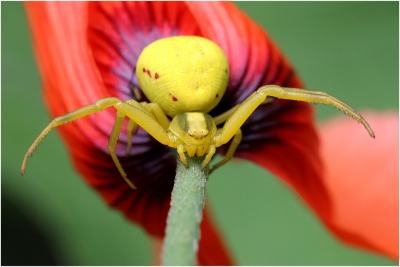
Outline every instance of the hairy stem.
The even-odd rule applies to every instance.
[[[188,168],[178,159],[177,170],[174,187],[172,192],[171,207],[168,214],[166,232],[163,245],[162,260],[162,265],[197,265],[198,242],[200,237],[200,224],[202,220],[202,212],[204,207],[205,197],[205,191],[208,172],[208,166],[203,170],[200,168],[204,158],[187,157]]]

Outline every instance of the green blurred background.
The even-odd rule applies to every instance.
[[[20,164],[24,154],[33,140],[50,121],[42,101],[40,79],[33,55],[22,4],[17,2],[1,2],[2,38],[2,110],[2,264],[13,258],[17,258],[17,264],[35,264],[35,259],[41,258],[40,264],[83,265],[151,265],[151,243],[141,229],[125,220],[121,214],[108,208],[94,190],[88,187],[72,168],[64,147],[57,134],[53,133],[43,142],[30,161],[27,173],[22,178],[19,174]],[[399,102],[399,3],[394,2],[239,2],[236,4],[265,28],[296,67],[308,88],[325,91],[349,103],[358,110],[373,109],[377,110],[398,109]],[[236,160],[218,171],[208,185],[208,201],[239,265],[391,265],[396,263],[379,256],[345,246],[332,237],[293,192],[277,179],[265,171],[250,163]],[[316,106],[318,121],[334,116],[343,116],[336,109],[326,106]],[[44,238],[32,234],[31,227],[42,234]],[[47,245],[52,254],[44,249]]]

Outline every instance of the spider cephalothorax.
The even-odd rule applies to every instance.
[[[242,134],[240,128],[247,119],[259,105],[265,103],[267,96],[284,99],[326,104],[330,104],[341,110],[363,124],[373,138],[374,133],[364,118],[352,108],[343,102],[323,92],[269,85],[261,87],[240,104],[214,118],[207,114],[219,103],[225,92],[229,78],[229,66],[228,61],[222,49],[208,39],[192,36],[179,36],[161,39],[151,44],[144,49],[137,62],[136,73],[142,90],[151,103],[132,100],[122,101],[114,97],[101,99],[93,104],[86,106],[54,119],[42,132],[36,139],[25,155],[21,169],[21,174],[25,171],[28,158],[43,139],[53,128],[113,106],[117,111],[117,116],[110,137],[108,148],[115,164],[122,176],[131,187],[135,188],[124,171],[115,153],[116,144],[126,116],[130,120],[127,127],[129,138],[137,125],[141,127],[162,144],[176,148],[181,161],[187,166],[185,153],[190,157],[205,157],[202,168],[208,165],[217,148],[227,143],[232,139],[227,153],[224,159],[213,167],[210,172],[221,166],[232,158],[242,138]],[[128,152],[132,142],[128,137]],[[224,122],[222,129],[216,127]]]

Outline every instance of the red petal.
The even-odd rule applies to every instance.
[[[270,171],[294,188],[314,210],[321,212],[330,212],[330,205],[325,186],[321,180],[323,176],[322,163],[320,159],[318,137],[312,124],[311,123],[313,118],[311,109],[301,105],[294,107],[290,105],[286,105],[275,110],[275,115],[256,113],[257,117],[261,117],[259,125],[255,121],[249,125],[249,136],[244,140],[244,144],[234,156],[247,159],[256,163]],[[275,117],[272,121],[268,121],[270,117]],[[266,110],[267,106],[262,109]]]
[[[376,139],[370,138],[364,128],[349,118],[341,117],[328,122],[321,127],[322,155],[325,163],[326,175],[323,181],[328,190],[333,208],[332,212],[328,215],[319,214],[321,218],[338,237],[347,243],[378,252],[398,260],[399,254],[399,160],[399,117],[397,111],[381,113],[361,112],[375,131]]]

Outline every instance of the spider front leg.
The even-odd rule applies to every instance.
[[[133,189],[137,189],[134,185],[128,178],[115,152],[116,145],[118,141],[119,136],[125,117],[127,117],[131,120],[136,124],[140,126],[159,142],[165,145],[172,145],[172,142],[164,128],[166,121],[161,119],[161,122],[150,113],[143,105],[139,103],[134,100],[130,100],[118,103],[114,106],[117,110],[117,114],[116,118],[110,137],[108,148],[111,156],[115,164],[121,175],[124,179],[129,185]]]
[[[144,107],[139,103],[134,100],[130,100],[123,102],[121,102],[114,106],[115,108],[131,120],[135,122],[153,137],[162,144],[167,145],[171,145],[173,144],[168,135],[162,124]]]
[[[115,150],[118,140],[119,136],[125,117],[125,115],[121,112],[117,110],[116,120],[115,121],[110,137],[108,145],[108,148],[111,156],[118,170],[123,178],[128,184],[132,189],[136,189],[136,186],[128,179],[126,174],[121,165],[115,152]]]
[[[138,124],[136,124],[133,120],[129,120],[127,124],[126,130],[127,134],[127,142],[126,151],[126,155],[129,155],[132,145],[132,135],[136,135],[136,134],[138,130]]]
[[[242,104],[240,104],[233,114],[228,118],[221,132],[220,138],[216,146],[219,146],[228,142],[236,133],[243,124],[260,104],[264,102],[267,96],[271,96],[276,98],[301,101],[313,103],[329,104],[334,106],[345,113],[349,115],[364,125],[371,137],[375,137],[371,128],[365,119],[351,107],[343,102],[324,92],[318,91],[311,91],[303,89],[291,88],[286,88],[274,85],[269,85],[260,88],[246,99]]]
[[[271,96],[276,98],[301,101],[313,103],[330,104],[352,117],[364,125],[371,137],[375,137],[371,128],[365,119],[351,107],[343,102],[324,92],[318,91],[311,91],[303,89],[290,88],[286,88],[274,85],[269,85],[260,88],[246,99],[243,103],[226,112],[226,115],[218,116],[218,121],[223,122],[226,118],[226,121],[221,131],[217,135],[215,141],[216,148],[228,142],[234,135],[235,137],[224,160],[214,166],[211,170],[212,171],[232,158],[235,151],[240,142],[239,135],[240,128],[243,124],[250,116],[258,106],[266,102],[267,96]]]
[[[45,137],[49,134],[52,129],[64,124],[103,110],[112,106],[117,110],[117,118],[110,137],[109,148],[111,156],[121,174],[131,187],[134,188],[136,187],[127,179],[126,175],[121,166],[115,153],[115,147],[118,140],[118,136],[122,126],[125,115],[128,117],[140,126],[162,144],[169,145],[175,145],[170,139],[163,127],[152,114],[147,111],[141,104],[133,100],[129,100],[128,103],[120,101],[118,98],[111,97],[102,99],[92,104],[55,118],[42,132],[35,140],[25,155],[21,167],[21,174],[24,174],[29,156],[31,156],[36,148]]]
[[[170,121],[164,112],[158,104],[156,103],[140,102],[140,103],[146,110],[152,114],[161,125],[164,129],[166,132],[169,126],[170,122]],[[127,140],[126,155],[129,155],[132,145],[132,135],[137,133],[138,128],[138,124],[133,121],[134,120],[129,120],[127,126],[126,130],[127,132]],[[128,104],[135,102],[137,101],[133,100],[128,100],[124,102]]]
[[[366,129],[372,138],[376,138],[373,131],[365,119],[353,108],[342,101],[324,92],[320,91],[314,91],[302,89],[292,88],[286,88],[274,85],[269,85],[259,88],[254,94],[260,94],[261,98],[268,96],[272,96],[277,98],[290,100],[294,100],[312,103],[328,104],[333,106],[342,111],[346,114],[350,116],[354,119],[363,124]]]
[[[218,168],[230,161],[234,155],[234,154],[242,139],[242,133],[240,129],[236,132],[236,133],[233,138],[226,154],[223,160],[216,164],[210,169],[209,174],[210,174]],[[219,132],[218,131],[216,138],[217,139],[221,138],[217,135],[221,133]]]
[[[220,167],[232,159],[233,156],[242,139],[242,133],[240,129],[238,129],[235,133],[227,152],[223,160],[222,160],[211,168],[209,172],[209,174],[210,174],[218,168]],[[216,125],[217,125],[221,124],[229,119],[237,110],[240,106],[242,104],[238,104],[225,112],[213,118],[214,121]],[[222,129],[217,132],[215,139],[217,143],[221,143],[221,133]],[[272,102],[274,100],[271,98],[266,98],[260,103],[263,104],[267,104]]]
[[[50,133],[52,129],[67,123],[73,121],[91,114],[96,113],[114,105],[120,102],[119,98],[109,97],[110,98],[105,98],[98,101],[93,104],[86,106],[80,108],[76,110],[61,116],[54,118],[50,123],[41,133],[35,140],[26,153],[23,160],[21,168],[21,174],[23,175],[25,171],[27,163],[28,158],[32,155],[34,151],[44,138]]]

